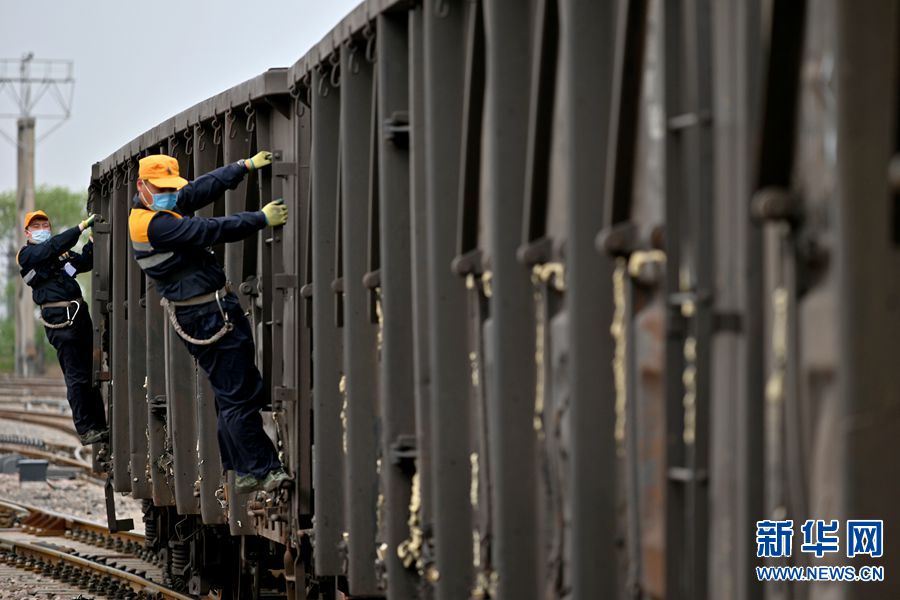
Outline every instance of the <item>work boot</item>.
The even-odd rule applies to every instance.
[[[105,443],[109,441],[109,428],[100,430],[98,429],[92,429],[80,436],[80,441],[83,446],[91,445],[97,443]]]
[[[262,486],[265,491],[271,492],[279,488],[286,482],[292,481],[290,475],[285,471],[283,467],[278,467],[278,468],[271,470],[262,481]]]
[[[237,475],[235,481],[235,491],[238,493],[248,493],[260,489],[263,482],[251,474],[246,474],[244,475]]]

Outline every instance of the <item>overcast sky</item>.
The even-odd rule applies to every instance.
[[[37,184],[61,185],[80,190],[88,188],[91,163],[101,160],[144,131],[190,106],[274,67],[289,67],[358,4],[358,0],[157,0],[150,2],[119,0],[70,1],[62,0],[30,0],[26,2],[3,1],[0,31],[0,58],[20,59],[26,52],[34,52],[36,59],[73,59],[75,82],[71,118],[37,146],[35,180]],[[16,147],[0,135],[0,192],[16,188]],[[17,112],[6,91],[0,92],[0,114]],[[0,130],[15,139],[15,118],[0,119]],[[60,110],[50,96],[39,107],[42,112]],[[38,137],[54,123],[48,120],[37,121]]]

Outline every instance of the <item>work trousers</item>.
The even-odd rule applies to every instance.
[[[101,430],[106,428],[106,417],[100,389],[92,384],[93,352],[93,325],[87,308],[83,300],[72,325],[58,329],[44,328],[48,339],[56,351],[58,360],[64,376],[67,388],[67,399],[72,411],[75,428],[80,436],[91,430]],[[42,316],[47,323],[55,324],[66,321],[66,308],[47,308],[42,311]],[[71,306],[70,312],[75,308]]]
[[[250,474],[261,479],[271,470],[281,466],[275,447],[264,430],[260,411],[264,401],[262,377],[255,364],[255,351],[251,327],[235,295],[230,292],[222,301],[222,306],[234,328],[218,341],[210,345],[197,345],[182,340],[207,376],[214,391],[218,418],[218,440],[223,467],[226,471],[232,469],[239,475]],[[177,307],[176,314],[181,327],[189,336],[199,340],[209,339],[222,328],[224,321],[217,302],[213,301],[199,306]]]

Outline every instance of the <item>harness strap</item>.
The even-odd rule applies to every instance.
[[[39,321],[48,329],[60,329],[72,326],[81,306],[83,300],[77,299],[75,300],[51,302],[40,305]],[[43,308],[66,308],[66,316],[67,320],[60,323],[53,324],[44,320],[43,315]],[[70,310],[72,304],[76,306],[74,314],[70,314]]]
[[[227,285],[219,290],[182,300],[168,300],[169,303],[177,307],[190,306],[194,306],[214,301],[218,301],[220,296],[223,297],[231,291],[229,286]]]
[[[211,345],[218,341],[234,328],[222,306],[220,297],[224,297],[228,290],[226,285],[226,287],[209,294],[198,296],[185,300],[178,301],[161,298],[160,304],[165,307],[171,324],[176,333],[183,339],[189,343],[202,346]],[[209,339],[201,340],[193,337],[185,332],[178,321],[175,309],[176,306],[187,306],[203,304],[211,301],[216,300],[224,321],[222,328],[214,334]]]

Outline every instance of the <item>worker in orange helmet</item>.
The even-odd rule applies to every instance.
[[[166,155],[152,155],[140,159],[136,195],[129,218],[130,235],[135,258],[145,274],[155,282],[174,328],[207,376],[214,391],[218,415],[218,439],[223,468],[236,472],[235,486],[238,493],[262,489],[269,491],[291,483],[273,444],[264,431],[260,412],[263,402],[263,381],[254,360],[256,354],[250,325],[237,298],[226,285],[225,274],[217,258],[208,248],[216,244],[243,240],[270,226],[281,226],[288,220],[288,208],[279,200],[270,202],[260,210],[209,218],[194,215],[195,211],[213,202],[228,189],[234,189],[248,173],[271,164],[271,152],[260,152],[253,157],[220,167],[189,182],[180,176],[177,159]]]
[[[93,262],[93,239],[84,245],[80,254],[72,250],[83,231],[93,226],[96,215],[91,215],[76,226],[53,235],[49,216],[42,210],[26,213],[24,223],[26,244],[18,253],[16,259],[25,283],[31,287],[33,300],[40,308],[40,319],[50,342],[56,350],[59,363],[66,381],[68,402],[72,410],[74,424],[83,446],[108,441],[109,434],[100,389],[92,384],[93,325],[79,285],[75,278],[78,273],[91,271]]]

